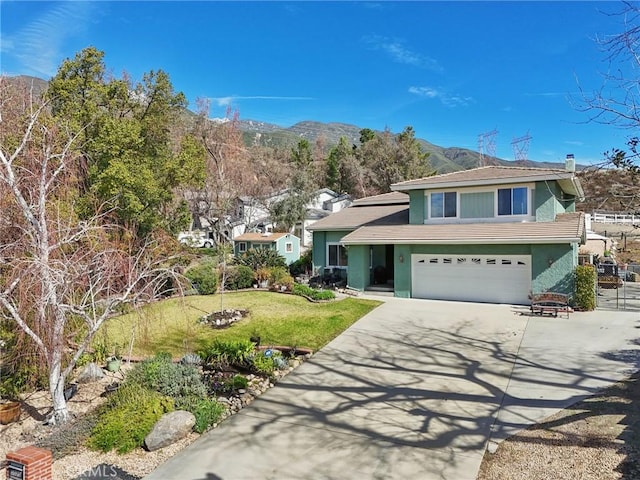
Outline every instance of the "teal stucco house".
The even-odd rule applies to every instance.
[[[514,304],[529,304],[529,294],[551,291],[573,295],[574,289],[574,270],[578,263],[578,247],[585,242],[584,214],[575,211],[576,203],[584,198],[572,155],[568,157],[565,169],[488,166],[393,184],[389,193],[357,200],[349,207],[313,224],[313,264],[317,273],[340,273],[347,276],[347,286],[357,290],[388,290],[398,297]]]
[[[247,233],[237,236],[234,240],[234,255],[240,255],[251,249],[272,249],[277,251],[285,260],[288,265],[294,262],[300,258],[300,238],[290,233],[265,232],[267,233]]]

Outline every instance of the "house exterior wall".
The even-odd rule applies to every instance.
[[[319,209],[323,209],[323,203],[336,197],[326,192],[321,192],[315,197],[311,201],[307,206],[307,208]]]
[[[313,261],[313,268],[314,274],[321,274],[327,263],[327,244],[340,242],[344,236],[352,231],[314,231],[313,234],[312,255]],[[349,251],[349,266],[351,262],[350,251]]]
[[[454,189],[445,189],[441,191],[457,191],[457,217],[447,220],[447,222],[467,222],[474,219],[486,221],[501,221],[496,212],[496,193],[498,188],[511,188],[519,186],[526,186],[530,188],[530,198],[529,213],[524,220],[531,221],[553,221],[558,213],[575,212],[575,198],[563,193],[558,183],[554,181],[548,181],[531,184],[508,184],[491,187],[462,187]],[[416,224],[428,223],[434,221],[441,223],[444,219],[428,219],[428,210],[429,194],[424,190],[412,190],[408,192],[410,201],[409,216],[409,224]],[[517,221],[518,216],[513,216],[509,221]],[[428,191],[436,193],[442,192],[439,190]]]
[[[346,198],[346,199],[340,201],[332,202],[327,202],[324,206],[323,204],[323,209],[324,209],[333,213],[341,210],[348,207],[349,206],[353,203],[351,199],[350,198]]]
[[[347,286],[363,291],[365,286],[369,285],[370,272],[369,265],[369,245],[349,245],[348,251]]]
[[[283,236],[276,241],[276,248],[280,255],[284,257],[286,262],[288,265],[296,261],[300,258],[300,239],[294,235],[288,234]],[[290,242],[292,245],[292,251],[287,253],[286,249],[286,244]]]
[[[553,221],[558,213],[565,213],[565,209],[561,202],[557,199],[562,198],[562,191],[557,182],[537,182],[535,186],[534,197],[534,204],[536,221],[546,222]]]
[[[531,245],[532,263],[532,289],[534,293],[539,293],[547,291],[551,291],[573,295],[575,283],[574,278],[574,270],[578,263],[578,248],[577,244],[552,244],[550,245]]]
[[[517,244],[506,244],[502,245],[394,245],[394,296],[405,298],[411,298],[411,254],[510,255],[531,255],[532,261],[532,290],[537,293],[549,290],[560,293],[573,294],[574,288],[573,272],[577,264],[577,245],[563,244],[537,245]],[[348,281],[350,287],[359,290],[363,290],[370,284],[369,265],[368,259],[369,247],[365,245],[350,245],[349,250],[349,258]],[[554,259],[550,266],[549,259]]]
[[[408,192],[409,196],[410,203],[409,212],[409,224],[423,224],[427,216],[426,205],[426,199],[429,198],[425,196],[425,190],[413,190]]]

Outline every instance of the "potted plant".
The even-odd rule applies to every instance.
[[[14,382],[3,382],[2,386],[2,390],[9,398],[9,399],[4,399],[0,398],[0,424],[5,425],[16,421],[19,419],[21,412],[21,406],[19,402],[10,400],[11,398],[15,398],[17,395],[17,391]],[[4,340],[0,339],[0,380],[2,380],[2,366],[3,364],[2,351],[5,345]]]
[[[120,346],[116,344],[114,347],[114,351],[113,355],[108,358],[106,363],[106,367],[107,371],[112,372],[116,372],[120,370],[122,358],[120,352]]]
[[[262,288],[267,288],[268,286],[268,280],[270,275],[270,271],[268,269],[264,268],[258,268],[255,272],[254,277],[256,281],[257,281],[261,289]]]

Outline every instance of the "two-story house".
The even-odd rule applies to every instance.
[[[348,286],[357,290],[386,288],[399,297],[519,304],[527,304],[530,292],[552,291],[574,294],[574,268],[578,265],[578,248],[585,240],[584,215],[575,211],[575,203],[583,198],[583,190],[574,171],[574,160],[570,157],[564,170],[516,167],[489,166],[397,183],[391,186],[392,193],[356,200],[352,206],[313,224],[313,258],[315,271],[322,273],[341,271],[346,274]]]

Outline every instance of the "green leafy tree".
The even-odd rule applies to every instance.
[[[135,226],[139,234],[145,235],[157,227],[163,227],[174,231],[185,227],[184,207],[173,197],[177,188],[202,183],[204,176],[204,150],[197,149],[192,139],[175,138],[174,130],[187,103],[183,94],[175,92],[168,75],[162,71],[152,71],[143,75],[142,81],[134,85],[128,78],[117,79],[106,76],[103,52],[91,47],[77,54],[74,59],[66,59],[51,81],[46,96],[51,101],[54,117],[67,121],[79,138],[81,189],[80,202],[84,210],[83,216],[90,217],[93,213],[107,209],[120,224]]]
[[[294,227],[304,221],[309,203],[313,200],[317,189],[317,185],[314,180],[315,176],[312,151],[309,142],[303,139],[298,144],[296,149],[292,149],[290,164],[293,170],[286,193],[283,198],[273,203],[269,207],[271,219],[275,224],[278,231],[292,231]]]
[[[347,193],[353,195],[357,194],[358,177],[360,168],[352,146],[345,137],[341,137],[337,145],[332,148],[327,159],[326,174],[326,186],[339,193]]]
[[[364,170],[362,185],[362,193],[367,195],[385,193],[390,191],[390,185],[397,182],[433,175],[428,159],[429,153],[423,152],[421,146],[416,138],[412,127],[408,126],[400,134],[395,135],[388,129],[381,133],[371,134],[370,130],[363,130],[360,138],[364,141],[356,151],[361,166]]]

